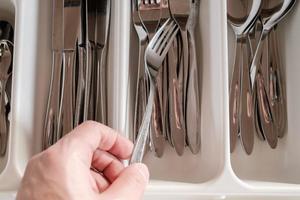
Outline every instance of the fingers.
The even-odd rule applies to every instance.
[[[131,165],[123,170],[123,171],[117,179],[111,185],[105,192],[100,195],[104,199],[124,199],[125,196],[127,198],[125,199],[136,200],[141,200],[149,178],[149,172],[147,167],[143,164],[138,163],[140,164],[135,164]]]
[[[96,149],[99,149],[110,152],[112,154],[121,159],[128,159],[131,153],[133,148],[133,144],[129,140],[122,136],[116,131],[106,126],[96,122],[88,121],[79,126],[57,143],[57,145],[63,145],[70,152],[76,152],[77,155],[81,155],[85,160],[91,161],[93,154]]]
[[[120,174],[124,169],[125,168],[122,162],[111,154],[107,152],[99,150],[96,150],[93,157],[92,163],[92,167],[103,173],[103,174],[107,179],[111,184]]]
[[[109,186],[110,184],[108,180],[107,180],[102,176],[98,173],[92,170],[91,169],[91,174],[95,181],[95,185],[96,184],[94,187],[95,191],[96,192],[98,193],[99,191],[102,192],[106,190]]]

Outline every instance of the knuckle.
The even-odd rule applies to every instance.
[[[90,127],[97,127],[101,124],[100,123],[93,121],[90,120],[85,122],[81,125],[83,126]]]

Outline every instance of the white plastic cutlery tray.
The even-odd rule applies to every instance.
[[[279,142],[277,149],[271,150],[266,143],[256,139],[253,154],[247,157],[239,142],[234,153],[230,154],[229,147],[228,91],[229,77],[233,60],[233,33],[227,25],[226,12],[226,0],[201,0],[200,17],[197,29],[197,48],[200,49],[198,57],[201,61],[202,80],[201,131],[202,142],[201,151],[198,155],[192,155],[187,148],[182,157],[178,157],[169,146],[162,159],[157,159],[151,153],[146,155],[145,160],[150,169],[151,180],[145,195],[145,200],[162,199],[184,199],[188,200],[213,199],[300,199],[300,161],[299,157],[300,143],[300,103],[299,80],[300,69],[299,64],[300,40],[300,5],[298,1],[294,9],[278,26],[283,64],[285,68],[288,107],[288,127],[286,135]],[[15,41],[12,107],[12,116],[10,131],[8,151],[6,158],[0,160],[0,199],[9,200],[14,198],[27,163],[31,156],[41,151],[41,147],[43,124],[46,108],[51,72],[51,0],[0,0],[0,19],[8,20],[15,26]],[[131,21],[131,13],[130,0],[112,0],[112,14],[108,57],[109,83],[109,125],[128,135],[132,129],[133,111],[133,87],[135,80],[136,52],[138,48],[138,39]]]

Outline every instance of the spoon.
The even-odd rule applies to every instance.
[[[278,136],[281,139],[284,135],[287,122],[287,107],[286,96],[285,87],[282,76],[281,71],[282,68],[281,64],[279,49],[279,42],[277,36],[277,25],[270,34],[270,43],[272,46],[270,47],[271,61],[273,61],[272,66],[273,71],[269,74],[271,75],[273,84],[270,86],[274,87],[270,89],[270,92],[273,91],[270,95],[272,102],[271,106],[273,106],[275,111],[276,119],[276,124]]]
[[[252,153],[254,141],[253,128],[253,114],[252,95],[252,91],[249,73],[249,56],[247,52],[249,48],[246,37],[255,24],[258,17],[261,6],[261,0],[250,0],[246,1],[242,0],[238,1],[234,0],[227,0],[228,13],[227,15],[229,24],[230,24],[235,34],[236,40],[236,51],[232,77],[230,85],[229,110],[230,108],[230,140],[231,144],[230,149],[232,153],[235,148],[238,135],[240,133],[242,144],[247,154]]]
[[[266,139],[271,148],[276,148],[278,140],[276,130],[274,126],[274,111],[270,104],[270,99],[267,90],[269,86],[268,81],[268,57],[263,54],[268,52],[268,36],[270,32],[291,9],[297,0],[284,0],[283,2],[278,0],[276,6],[274,1],[272,1],[273,5],[272,7],[281,6],[279,10],[273,13],[271,17],[265,17],[262,19],[263,23],[262,22],[263,27],[262,31],[253,60],[252,61],[250,70],[251,82],[253,89],[255,84],[257,85],[258,99],[258,106],[262,129]]]

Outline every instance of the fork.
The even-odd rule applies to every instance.
[[[154,108],[152,112],[152,116],[150,132],[150,149],[155,151],[156,156],[161,157],[163,153],[164,147],[163,125],[161,109],[162,103],[161,105],[162,99],[161,93],[162,89],[161,85],[162,75],[160,70],[159,74],[158,81],[156,82],[154,98]],[[138,9],[142,24],[143,24],[148,34],[148,40],[150,41],[153,37],[156,31],[159,26],[161,19],[163,5],[162,1],[155,0],[138,0]],[[146,91],[148,91],[147,84],[148,80],[146,80]]]
[[[146,49],[145,56],[145,60],[146,70],[149,78],[150,86],[150,91],[147,104],[146,111],[143,118],[142,125],[141,125],[130,162],[131,163],[138,163],[142,162],[149,132],[149,128],[154,100],[154,96],[156,80],[160,69],[164,60],[179,29],[178,25],[171,19],[168,19],[157,32],[152,39]]]
[[[170,100],[171,104],[170,109],[170,124],[171,134],[174,146],[176,151],[179,155],[183,154],[185,144],[186,130],[185,123],[184,123],[187,88],[189,56],[187,28],[187,25],[190,14],[190,0],[169,0],[169,5],[171,14],[174,19],[180,28],[180,32],[179,49],[179,59],[177,65],[170,67],[171,88],[170,91],[172,92],[170,96]]]

